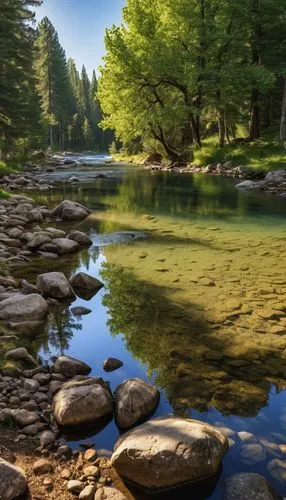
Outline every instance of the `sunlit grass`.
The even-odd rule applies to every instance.
[[[252,143],[234,144],[227,144],[221,149],[218,144],[217,136],[211,136],[203,140],[203,148],[194,151],[194,163],[200,165],[205,166],[211,163],[222,163],[227,161],[231,161],[235,165],[245,166],[267,170],[285,168],[286,166],[286,149],[277,139],[277,128],[270,128],[264,132],[261,139]],[[238,129],[238,137],[245,137],[243,129]]]

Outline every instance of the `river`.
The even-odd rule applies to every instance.
[[[101,158],[94,158],[94,165],[60,170],[49,175],[62,178],[76,175],[81,181],[38,196],[39,201],[52,207],[65,198],[85,204],[92,210],[91,216],[75,227],[87,232],[93,241],[93,247],[78,254],[51,261],[40,259],[34,261],[28,276],[25,268],[18,270],[18,274],[34,280],[39,271],[62,270],[69,276],[83,270],[104,281],[105,287],[89,301],[78,298],[71,306],[84,305],[93,311],[83,318],[73,317],[69,307],[63,307],[50,314],[44,331],[25,339],[28,346],[45,358],[64,353],[81,359],[92,366],[92,374],[110,380],[112,390],[127,377],[140,377],[150,381],[161,390],[161,400],[156,415],[172,413],[205,421],[217,426],[231,428],[231,446],[225,457],[216,487],[192,498],[208,498],[214,500],[222,499],[222,480],[229,472],[250,471],[263,474],[282,496],[286,496],[286,473],[269,474],[268,465],[275,458],[285,459],[286,437],[286,393],[285,389],[286,357],[286,259],[285,200],[245,194],[236,190],[232,179],[199,175],[190,176],[146,171],[135,167],[104,165]],[[111,450],[120,432],[112,421],[98,434],[89,438],[97,447]],[[241,430],[253,433],[259,447],[256,458],[249,458],[238,435]],[[124,364],[118,371],[106,374],[101,367],[103,362],[109,355],[121,359]],[[179,498],[175,492],[171,498]]]

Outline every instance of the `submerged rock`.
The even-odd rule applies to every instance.
[[[76,375],[88,375],[91,371],[91,367],[85,363],[78,359],[67,356],[60,356],[55,361],[53,369],[54,373],[59,373],[67,377],[72,377]]]
[[[15,321],[22,319],[31,319],[36,320],[44,318],[47,314],[48,306],[46,302],[41,295],[37,294],[24,295],[19,293],[17,293],[6,299],[1,302],[0,319],[12,319]]]
[[[70,298],[74,298],[75,295],[64,273],[60,272],[51,272],[42,274],[37,277],[36,284],[40,291],[47,296],[58,299]]]
[[[124,434],[116,443],[112,457],[112,463],[120,476],[144,488],[152,490],[157,489],[163,489],[181,485],[187,482],[194,482],[215,474],[219,468],[222,459],[228,448],[227,439],[215,428],[202,422],[189,419],[183,419],[171,416],[166,416],[151,420]]]
[[[91,309],[86,308],[82,306],[79,306],[71,308],[71,311],[74,316],[81,316],[89,314],[91,311]]]
[[[258,474],[254,473],[238,473],[230,476],[226,479],[225,484],[225,488],[223,500],[282,500],[282,497],[273,490],[270,484],[266,481],[264,477]]]
[[[113,410],[113,406],[111,394],[103,380],[98,378],[92,378],[82,381],[71,381],[64,384],[54,397],[53,402],[53,412],[56,422],[61,426],[78,426],[86,424],[96,424],[104,419],[112,416]]]
[[[23,494],[27,488],[27,481],[25,476],[23,472],[19,469],[13,465],[6,461],[0,458],[0,496],[1,500],[11,500],[18,497]]]
[[[125,381],[118,386],[114,393],[115,405],[115,416],[118,426],[123,429],[127,429],[145,420],[149,416],[153,414],[157,407],[160,399],[160,394],[158,390],[143,380],[137,378],[133,378]]]

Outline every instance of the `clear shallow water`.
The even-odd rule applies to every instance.
[[[52,313],[45,330],[32,341],[32,346],[45,357],[62,353],[81,358],[93,367],[92,373],[109,380],[113,389],[126,378],[137,376],[149,380],[160,388],[162,397],[156,415],[171,413],[196,418],[237,431],[247,430],[255,435],[258,441],[266,440],[277,445],[286,443],[285,369],[286,332],[273,333],[273,327],[283,328],[286,308],[285,200],[252,196],[236,191],[232,180],[205,176],[187,176],[146,172],[132,168],[106,168],[107,176],[43,195],[38,199],[52,206],[63,199],[69,198],[86,204],[94,213],[77,227],[89,233],[94,243],[92,248],[65,259],[54,261],[38,260],[31,271],[31,280],[42,270],[63,270],[69,276],[81,270],[96,276],[106,285],[90,302],[79,299],[71,305],[84,305],[93,311],[82,318],[74,318],[67,307]],[[194,498],[222,499],[222,482],[225,475],[238,471],[262,472],[282,495],[286,495],[286,485],[269,474],[266,466],[276,455],[267,447],[264,459],[252,466],[241,461],[241,444],[236,433],[233,444],[224,460],[222,473],[213,492],[196,494]],[[112,421],[98,434],[91,438],[98,448],[112,449],[119,432]],[[101,369],[104,359],[110,356],[118,357],[125,363],[120,370],[107,374]],[[75,175],[86,177],[82,166]],[[279,459],[286,460],[286,456],[279,451]],[[178,498],[178,492],[173,492],[170,498]],[[138,494],[137,498],[148,498]]]

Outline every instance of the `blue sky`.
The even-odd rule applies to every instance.
[[[66,52],[68,58],[72,56],[79,68],[84,64],[90,76],[94,68],[98,74],[97,68],[102,63],[101,59],[104,54],[104,39],[105,29],[113,24],[120,24],[121,20],[121,11],[125,4],[125,0],[44,0],[42,6],[36,10],[37,21],[46,16],[50,19],[59,35],[60,42]]]

